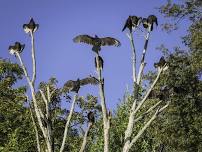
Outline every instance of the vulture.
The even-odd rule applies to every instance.
[[[156,68],[160,67],[161,69],[166,63],[166,62],[163,56],[162,56],[159,61],[158,63],[154,63],[154,67]]]
[[[26,34],[27,33],[35,33],[33,32],[37,31],[38,27],[39,29],[39,24],[35,24],[34,20],[32,19],[34,18],[31,18],[29,23],[28,24],[24,24],[23,27],[23,28]]]
[[[147,20],[148,18],[148,23],[151,24],[151,32],[153,29],[153,24],[155,23],[157,27],[158,25],[158,21],[156,16],[155,15],[151,15],[149,16],[148,16]]]
[[[98,56],[98,64],[97,64],[97,60],[95,56],[95,64],[96,70],[98,67],[96,66],[99,65],[99,66],[102,71],[104,62],[101,56]]]
[[[10,45],[8,49],[10,54],[12,55],[18,52],[19,53],[21,53],[23,50],[25,46],[25,44],[21,44],[20,42],[15,42],[15,44],[14,45]]]
[[[157,27],[158,25],[158,21],[156,16],[154,15],[149,15],[148,18],[143,18],[142,23],[143,23],[143,27],[147,29],[148,29],[149,26],[151,26],[151,31],[153,31],[153,24],[155,23]]]
[[[124,28],[123,26],[122,33],[127,27],[130,31],[131,33],[134,27],[135,29],[138,25],[139,27],[139,25],[142,20],[142,18],[141,17],[133,16],[129,16],[125,23]]]
[[[92,37],[88,35],[79,35],[77,36],[73,39],[73,42],[78,43],[85,43],[93,46],[92,50],[97,53],[101,50],[101,46],[114,46],[119,47],[121,44],[117,39],[109,37],[101,38],[99,38],[96,34],[95,37]]]
[[[149,25],[148,20],[147,18],[143,18],[142,21],[143,27],[147,29]]]
[[[90,111],[87,116],[88,118],[88,122],[94,124],[95,123],[95,119],[94,114],[92,111]]]
[[[81,86],[87,85],[88,84],[97,85],[99,82],[100,81],[96,78],[91,76],[86,78],[80,80],[80,79],[75,80],[77,81],[71,80],[68,81],[64,84],[63,91],[67,92],[65,91],[69,92],[70,91],[78,93],[79,90]]]

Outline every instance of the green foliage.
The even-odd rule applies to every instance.
[[[26,99],[24,94],[26,90],[25,87],[13,88],[13,86],[17,81],[18,79],[22,78],[22,69],[16,64],[11,63],[8,61],[0,59],[0,121],[0,135],[1,151],[9,152],[16,151],[35,151],[35,145],[34,134],[32,126],[30,122],[30,115],[28,109],[22,105],[25,103]]]

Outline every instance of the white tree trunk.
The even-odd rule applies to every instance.
[[[77,95],[78,94],[74,95],[74,97],[71,107],[70,112],[67,118],[67,123],[66,121],[65,129],[63,137],[62,146],[61,144],[60,152],[63,152],[64,150],[66,140],[67,136],[68,129],[70,124],[71,117],[72,117],[75,105],[77,99]]]
[[[103,116],[104,134],[104,152],[109,152],[109,131],[110,125],[108,119],[108,114],[105,100],[104,89],[104,82],[102,76],[102,72],[99,64],[99,60],[98,58],[99,54],[97,53],[96,59],[97,67],[98,76],[99,84],[99,89],[101,101],[102,112]]]
[[[87,138],[89,131],[92,126],[92,123],[89,123],[84,136],[83,142],[81,148],[79,152],[84,152],[87,142]]]

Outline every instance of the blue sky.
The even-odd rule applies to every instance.
[[[103,47],[101,54],[104,59],[104,69],[103,73],[105,78],[105,85],[106,101],[109,108],[114,108],[119,101],[118,99],[122,98],[128,84],[130,91],[132,88],[132,77],[131,54],[130,44],[126,36],[125,32],[121,32],[121,30],[125,21],[129,15],[135,15],[145,17],[151,14],[157,15],[160,24],[166,22],[162,15],[158,13],[157,7],[167,1],[151,0],[102,0],[98,1],[94,0],[11,0],[0,0],[0,17],[1,21],[0,38],[0,57],[5,58],[9,58],[12,62],[16,62],[15,57],[9,55],[8,50],[8,46],[16,41],[19,41],[26,44],[26,46],[22,56],[30,72],[31,72],[31,53],[30,37],[23,32],[22,25],[28,22],[31,16],[40,26],[35,35],[37,66],[37,84],[41,81],[46,81],[52,76],[57,78],[59,82],[58,86],[61,87],[67,80],[72,79],[83,78],[89,75],[96,75],[94,64],[94,54],[91,50],[91,47],[83,44],[75,44],[72,40],[76,35],[83,34],[95,35],[96,34],[100,37],[110,36],[118,39],[122,44],[122,46],[118,48],[112,47]],[[152,32],[148,48],[148,53],[146,57],[147,65],[146,70],[150,69],[154,70],[153,65],[160,58],[161,53],[154,49],[162,43],[169,48],[181,45],[181,41],[180,37],[185,34],[187,26],[182,22],[180,30],[179,30],[169,34],[161,31],[160,26]],[[143,48],[144,41],[140,31],[135,34],[135,39],[136,51],[140,54]],[[86,88],[82,88],[80,94],[93,93],[94,95],[98,95],[96,87],[88,87]],[[23,81],[19,84],[26,84]]]

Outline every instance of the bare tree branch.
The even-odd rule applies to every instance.
[[[30,108],[29,108],[31,116],[31,117],[33,124],[35,132],[36,140],[37,144],[37,148],[38,152],[41,152],[40,146],[39,135],[36,123],[34,119],[33,113],[34,113],[32,109],[31,103],[27,95],[27,100],[29,104]]]
[[[145,38],[145,40],[146,38],[145,43],[142,55],[140,68],[139,69],[137,80],[137,83],[139,86],[142,78],[142,75],[144,70],[145,64],[146,66],[145,59],[146,53],[148,45],[148,43],[150,35],[151,30],[151,26],[150,26],[146,36]]]
[[[131,30],[130,34],[127,34],[128,38],[129,38],[132,50],[132,63],[133,77],[133,81],[134,83],[137,82],[136,78],[137,80],[136,75],[136,52],[134,42],[132,31]]]
[[[77,93],[75,96],[74,94],[74,98],[71,106],[70,112],[67,118],[67,123],[66,121],[65,129],[63,137],[62,146],[61,144],[60,152],[63,152],[66,140],[68,130],[70,122],[74,109],[77,98]]]
[[[137,112],[141,107],[148,97],[150,93],[156,84],[159,78],[161,73],[162,73],[163,69],[162,67],[158,72],[157,76],[150,88],[147,92],[143,99],[138,103],[138,104],[136,109],[136,104],[137,100],[136,98],[132,106],[131,111],[129,118],[129,120],[127,128],[125,132],[125,143],[123,148],[123,152],[127,152],[128,147],[129,147],[130,142],[130,138],[132,134],[135,121],[134,122],[135,116],[135,115]]]
[[[44,92],[41,90],[39,90],[42,96],[42,98],[44,101],[46,109],[46,118],[44,118],[48,121],[46,122],[47,124],[47,136],[48,140],[51,144],[51,148],[53,146],[52,139],[52,129],[51,124],[52,126],[51,122],[50,113],[49,107],[50,99],[50,93],[49,86],[47,86],[47,99],[45,96]]]
[[[34,37],[33,32],[30,32],[31,37],[32,51],[32,59],[33,71],[32,82],[33,86],[35,84],[36,76],[36,63],[35,54],[35,50]]]
[[[161,101],[158,102],[147,110],[146,112],[142,114],[137,118],[134,120],[136,122],[142,119],[143,118],[149,113],[153,110],[161,103],[163,102]]]
[[[37,102],[35,94],[35,89],[33,84],[29,77],[25,66],[19,53],[17,52],[16,51],[16,56],[17,56],[19,60],[25,76],[29,85],[31,92],[32,97],[34,105],[34,108],[38,122],[41,130],[46,141],[47,147],[49,152],[52,152],[51,145],[47,139],[46,129],[43,125],[41,118],[40,109],[37,104]]]
[[[157,109],[155,113],[151,118],[144,126],[132,140],[130,144],[128,149],[130,149],[134,144],[140,137],[144,132],[151,124],[156,118],[159,114],[161,112],[168,107],[169,103],[168,101],[168,104],[167,104],[161,108]]]
[[[83,142],[81,148],[79,152],[84,152],[87,142],[87,138],[89,131],[92,126],[92,123],[89,123],[84,136]]]

